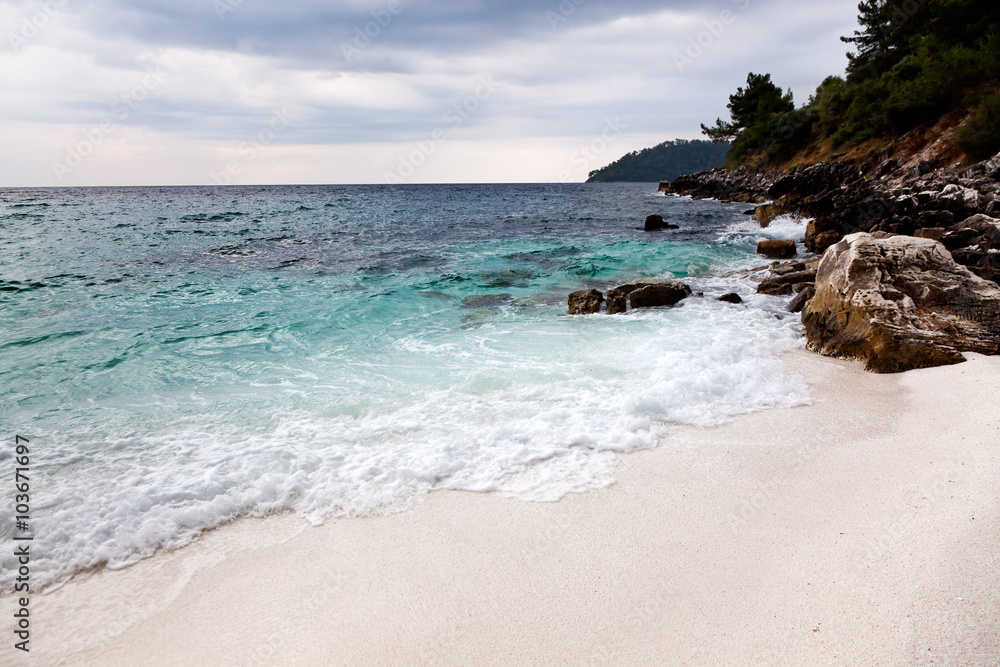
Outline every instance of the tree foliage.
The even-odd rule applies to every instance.
[[[977,145],[977,154],[997,144],[994,111],[996,90],[1000,87],[1000,4],[994,0],[863,0],[858,6],[859,30],[841,40],[852,45],[846,77],[827,77],[803,108],[790,110],[764,106],[753,122],[739,121],[735,112],[729,124],[719,120],[713,128],[702,127],[707,136],[725,136],[734,142],[730,159],[738,164],[754,158],[784,159],[811,142],[830,140],[837,146],[848,146],[875,137],[895,138],[913,129],[934,123],[944,114],[959,108],[981,109],[974,116],[975,127],[964,133],[966,146]],[[742,87],[729,101],[732,114],[734,98],[748,96]]]
[[[731,95],[727,107],[730,111],[731,121],[727,122],[717,119],[714,127],[701,126],[703,133],[713,141],[730,141],[738,137],[742,131],[767,123],[774,114],[795,110],[791,90],[785,93],[771,81],[771,74],[758,75],[751,72],[748,76],[746,88],[740,87],[735,94]]]

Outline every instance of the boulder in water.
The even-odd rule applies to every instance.
[[[646,308],[668,306],[672,306],[694,293],[689,286],[680,282],[665,283],[651,284],[636,289],[629,294],[629,303],[632,308]]]
[[[734,293],[728,293],[717,298],[716,301],[734,304],[742,304],[743,300],[738,294]]]
[[[594,314],[600,312],[600,306],[604,301],[604,297],[602,293],[595,289],[584,290],[571,293],[568,298],[569,315],[579,315]]]

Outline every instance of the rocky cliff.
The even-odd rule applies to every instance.
[[[959,362],[966,351],[996,354],[1000,345],[1000,189],[1000,155],[978,163],[941,163],[941,158],[918,154],[862,163],[838,159],[781,171],[713,170],[661,183],[660,191],[693,197],[757,203],[757,219],[765,227],[776,214],[793,214],[809,219],[805,244],[808,251],[824,255],[813,284],[803,279],[793,309],[802,309],[809,347],[824,354],[862,360],[870,371],[889,372]],[[778,275],[760,284],[763,291],[779,288],[790,294],[788,281]]]

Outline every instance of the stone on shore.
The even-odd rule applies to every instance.
[[[773,259],[788,259],[793,257],[797,254],[795,242],[791,240],[768,239],[759,242],[757,248],[757,253]]]
[[[809,348],[826,355],[863,361],[870,372],[894,372],[964,362],[963,351],[993,355],[1000,349],[1000,286],[979,277],[955,262],[942,244],[933,240],[902,236],[877,240],[867,233],[856,233],[848,236],[826,252],[819,266],[814,295],[805,306],[802,316]]]
[[[568,298],[569,315],[582,315],[599,313],[601,304],[605,301],[602,293],[594,288],[590,290],[584,290],[571,293]]]

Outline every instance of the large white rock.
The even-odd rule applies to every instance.
[[[937,241],[904,236],[876,239],[866,233],[857,233],[846,237],[826,251],[817,270],[816,295],[807,303],[802,316],[809,348],[822,354],[865,361],[868,371],[893,372],[962,362],[966,351],[995,355],[1000,347],[1000,286],[977,276],[954,261],[946,248]]]

